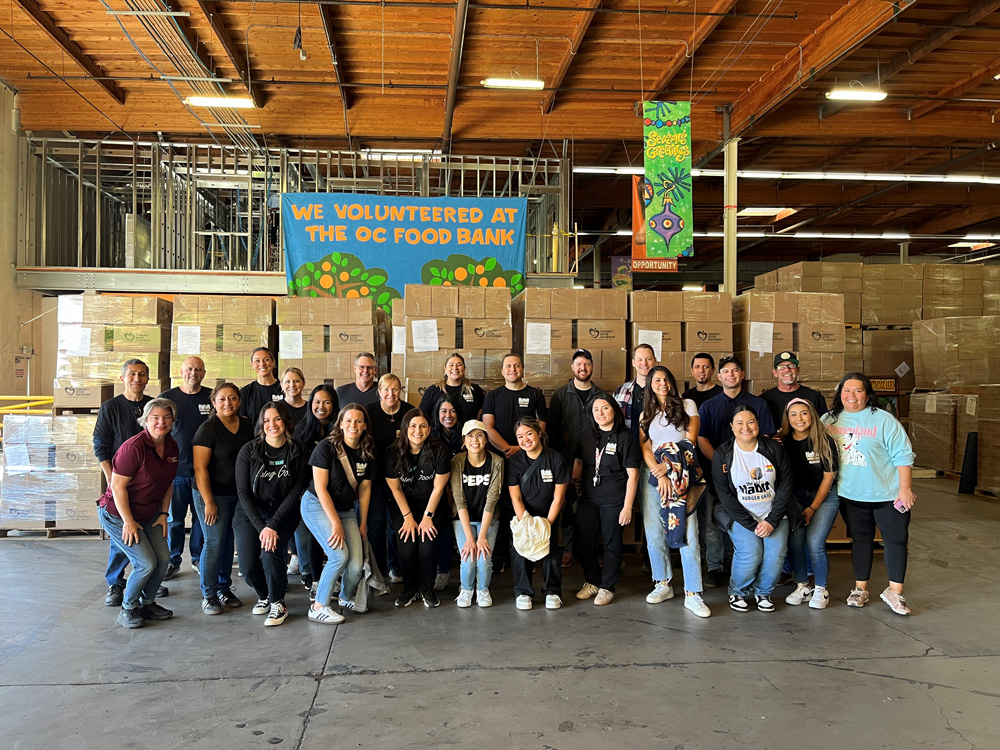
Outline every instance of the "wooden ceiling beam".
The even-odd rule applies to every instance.
[[[667,87],[673,79],[683,68],[689,59],[693,58],[696,52],[726,16],[721,14],[729,13],[736,4],[736,0],[717,0],[708,12],[715,15],[706,15],[699,22],[683,50],[678,50],[668,62],[665,68],[649,90],[646,100],[657,100],[665,91]]]
[[[545,94],[542,101],[542,114],[549,114],[553,108],[557,92],[562,85],[576,55],[596,14],[595,10],[601,5],[602,0],[586,0],[580,9],[582,16],[576,24],[570,37],[569,47],[561,59],[549,90]]]
[[[757,151],[747,163],[740,168],[744,169],[750,169],[756,166],[786,145],[781,143],[776,143],[764,147]]]
[[[1000,217],[1000,204],[995,203],[990,205],[983,205],[957,209],[939,216],[926,222],[911,230],[911,234],[945,234],[960,229],[971,226]]]
[[[947,99],[959,98],[969,91],[985,83],[992,81],[996,75],[1000,74],[1000,57],[972,74],[936,92],[935,99],[912,108],[909,112],[910,119],[915,119],[921,117],[938,108],[949,103]]]
[[[879,216],[870,223],[877,226],[898,220],[913,213],[924,209],[926,206],[908,206],[890,211]]]
[[[125,103],[126,95],[125,91],[113,81],[109,79],[107,74],[56,22],[49,14],[41,9],[35,0],[14,0],[23,12],[54,42],[58,45],[63,52],[94,78],[94,82],[120,105]]]
[[[230,63],[236,71],[238,76],[246,89],[256,108],[261,109],[266,105],[266,95],[258,88],[253,87],[251,81],[251,72],[248,64],[241,58],[223,21],[214,0],[197,0],[198,5],[209,22],[216,38],[222,47]]]
[[[1000,0],[979,0],[968,10],[952,17],[945,26],[939,27],[925,37],[908,48],[897,53],[886,67],[882,67],[875,73],[863,77],[859,81],[866,87],[877,86],[905,68],[914,64],[956,36],[974,25],[1000,7]],[[823,118],[829,118],[847,106],[840,101],[823,105]]]
[[[339,90],[345,110],[350,110],[353,103],[353,98],[348,87],[344,87],[343,61],[337,50],[336,41],[337,24],[334,15],[334,5],[320,5],[318,6],[324,33],[330,54],[336,82],[340,85]]]
[[[451,42],[446,99],[445,103],[444,124],[442,138],[442,154],[450,154],[454,114],[457,95],[458,80],[460,72],[463,53],[469,0],[458,0],[455,9],[455,16]]]

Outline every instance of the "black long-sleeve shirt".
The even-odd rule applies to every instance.
[[[311,476],[307,463],[308,455],[302,445],[290,439],[280,448],[272,448],[260,440],[253,440],[242,447],[236,461],[236,477],[237,493],[241,506],[259,534],[267,527],[275,530],[292,524],[297,525],[299,516],[298,504]]]
[[[153,398],[144,395],[140,401],[130,401],[121,394],[101,404],[93,434],[93,445],[95,456],[99,462],[110,461],[124,442],[142,431],[142,427],[137,423],[145,406]]]

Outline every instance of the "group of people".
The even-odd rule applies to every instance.
[[[388,582],[402,585],[394,604],[437,607],[457,550],[460,561],[458,607],[490,607],[493,569],[511,567],[516,608],[533,608],[535,563],[540,563],[545,608],[562,608],[562,569],[579,561],[585,581],[575,598],[610,605],[622,566],[623,531],[640,512],[653,588],[645,600],[654,605],[675,597],[671,549],[680,551],[685,608],[700,618],[712,615],[702,590],[728,584],[732,610],[770,612],[783,565],[796,586],[785,603],[823,609],[830,599],[825,541],[839,509],[853,538],[852,559],[856,579],[846,603],[854,608],[867,605],[876,525],[881,528],[890,583],[880,596],[897,614],[910,614],[903,594],[909,514],[915,499],[911,485],[912,448],[900,423],[878,406],[869,379],[851,372],[840,381],[829,410],[822,395],[798,382],[799,361],[792,351],[774,357],[775,387],[757,398],[743,387],[744,366],[735,355],[719,359],[700,352],[691,361],[692,388],[681,393],[675,375],[657,363],[652,347],[641,343],[633,352],[634,378],[608,395],[592,382],[593,356],[583,348],[573,354],[571,379],[550,398],[523,380],[523,360],[513,352],[502,359],[503,385],[488,394],[469,380],[461,354],[447,355],[441,380],[426,389],[417,407],[401,399],[401,380],[391,372],[377,378],[376,359],[367,352],[355,356],[355,381],[335,389],[320,383],[304,398],[305,377],[293,367],[276,376],[274,354],[260,347],[250,357],[258,378],[242,388],[226,382],[211,390],[201,385],[207,373],[199,356],[183,360],[180,385],[154,398],[145,395],[149,369],[137,359],[123,365],[124,392],[101,406],[93,443],[109,487],[98,502],[100,521],[111,539],[105,605],[120,607],[118,623],[131,629],[173,614],[156,602],[181,567],[188,511],[194,514],[189,543],[192,566],[199,573],[203,613],[214,616],[243,605],[233,588],[232,569],[237,550],[240,574],[258,597],[251,611],[271,627],[284,623],[289,575],[297,569],[310,597],[309,620],[333,625],[367,609],[369,590],[388,592]]]

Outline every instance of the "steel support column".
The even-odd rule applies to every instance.
[[[737,292],[737,180],[736,176],[739,138],[731,138],[725,143],[724,150],[725,163],[724,168],[724,235],[723,258],[723,291],[735,296]]]

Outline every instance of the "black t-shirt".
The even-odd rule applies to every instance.
[[[799,398],[809,401],[814,407],[821,418],[828,410],[826,400],[819,392],[811,388],[801,385],[795,391],[783,392],[776,387],[770,389],[761,394],[761,398],[766,402],[776,428],[780,429],[785,409],[791,400]]]
[[[723,391],[722,387],[717,384],[705,391],[700,391],[695,387],[689,389],[682,394],[682,398],[692,400],[699,409],[703,403],[717,395]]]
[[[639,435],[639,425],[643,408],[644,388],[637,383],[634,383],[632,388],[631,401],[629,405],[630,409],[629,419],[630,423],[630,430],[633,437],[638,441]]]
[[[159,397],[169,399],[177,406],[177,415],[172,430],[172,435],[178,444],[179,456],[177,477],[192,477],[194,473],[193,466],[192,441],[199,426],[206,421],[212,412],[210,399],[211,389],[203,387],[195,394],[186,394],[178,387],[163,392]]]
[[[397,438],[403,418],[407,412],[414,408],[409,402],[401,402],[398,410],[392,415],[387,414],[379,404],[373,405],[369,411],[371,433],[375,442],[377,452],[381,454],[385,452]]]
[[[628,431],[607,432],[601,431],[597,441],[589,428],[583,435],[577,457],[582,460],[581,488],[584,501],[594,505],[623,505],[628,479],[627,468],[639,469],[642,460],[638,443]],[[597,451],[601,451],[599,476],[601,481],[596,486],[594,480]]]
[[[297,483],[300,478],[293,475],[294,467],[291,460],[292,444],[291,440],[286,440],[285,444],[279,448],[274,448],[268,445],[263,446],[267,464],[251,480],[256,506],[263,516],[270,517],[275,512]],[[252,451],[254,446],[247,444],[240,451]],[[301,468],[301,462],[296,465]]]
[[[304,420],[309,411],[309,406],[308,402],[299,407],[292,406],[285,400],[285,405],[290,413],[291,421],[291,425],[286,426],[286,430],[291,434],[296,426]]]
[[[318,443],[329,435],[333,425],[332,419],[325,425],[321,424],[316,418],[310,419],[305,418],[300,422],[296,423],[293,432],[294,439],[306,446],[307,450],[311,451]]]
[[[467,420],[479,419],[479,413],[483,406],[485,395],[480,386],[472,384],[471,393],[465,394],[461,385],[457,386],[445,385],[445,392],[449,395],[456,406],[458,418],[457,428],[460,430]],[[420,408],[428,417],[432,426],[438,423],[436,407],[443,394],[439,386],[433,385],[426,389],[420,403]]]
[[[211,490],[214,495],[235,496],[237,492],[235,477],[237,458],[242,447],[254,438],[253,429],[247,418],[240,417],[238,431],[233,433],[217,418],[212,418],[200,425],[193,438],[193,446],[210,448],[212,452],[208,468],[211,481]]]
[[[809,439],[797,441],[790,435],[782,440],[781,444],[789,461],[793,478],[793,489],[798,490],[806,490],[812,492],[818,489],[822,482],[824,471],[830,471],[837,472],[839,468],[839,450],[836,444],[830,436],[826,436],[831,451],[832,461],[832,469],[825,469],[818,455],[810,449],[812,445]]]
[[[533,460],[523,450],[516,453],[508,460],[505,473],[507,486],[520,486],[523,503],[532,515],[547,515],[554,498],[555,485],[568,484],[571,479],[571,472],[561,455],[553,449],[544,448],[538,458]],[[539,465],[526,480],[522,478],[535,463]]]
[[[336,393],[339,400],[339,404],[345,406],[351,403],[356,403],[364,407],[370,412],[377,404],[379,400],[377,385],[373,382],[372,386],[366,391],[361,391],[357,388],[356,381],[348,384],[342,385],[336,388]],[[340,407],[336,407],[334,413],[338,412]]]
[[[348,479],[342,464],[337,455],[336,448],[332,441],[324,439],[317,444],[309,459],[309,465],[328,470],[327,489],[338,512],[346,512],[354,509],[357,494]],[[362,460],[359,453],[345,444],[344,449],[355,478],[358,484],[371,478],[375,468],[366,460]],[[315,479],[310,479],[309,491],[316,495]]]
[[[526,416],[534,417],[544,422],[549,418],[544,395],[540,389],[527,385],[522,390],[512,390],[503,385],[486,395],[483,406],[483,415],[490,414],[494,416],[495,428],[508,444],[517,446],[515,424],[519,419]]]
[[[573,389],[578,397],[581,401],[585,408],[590,400],[591,394],[591,388],[589,388],[582,390],[573,385]]]
[[[428,440],[415,460],[407,467],[400,467],[394,457],[387,461],[386,477],[400,480],[404,494],[416,521],[419,522],[433,491],[435,477],[442,474],[450,475],[451,459],[450,453],[444,445],[435,440]]]
[[[499,456],[495,456],[487,451],[485,463],[480,467],[474,467],[466,457],[461,477],[463,486],[465,499],[471,522],[482,522],[491,477],[492,461],[501,460]]]
[[[256,423],[261,408],[267,403],[274,401],[280,401],[285,398],[279,382],[266,386],[254,381],[240,389],[240,396],[241,400],[239,414],[249,419],[251,423]]]

